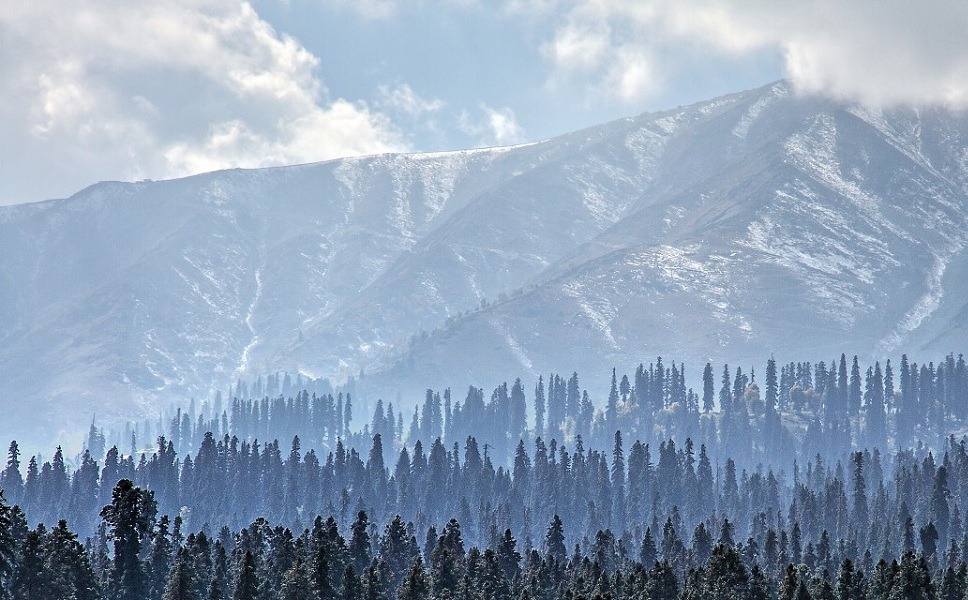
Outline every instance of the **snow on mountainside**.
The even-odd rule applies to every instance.
[[[237,377],[284,369],[339,380],[365,369],[362,403],[444,386],[493,385],[502,380],[577,369],[594,391],[614,366],[628,370],[658,354],[690,363],[695,375],[705,360],[761,362],[772,353],[779,359],[829,359],[842,351],[879,357],[903,350],[936,359],[968,340],[968,117],[936,109],[879,112],[794,94],[784,82],[766,87],[658,114],[647,114],[524,146],[421,155],[384,155],[283,168],[217,172],[174,181],[97,184],[65,200],[0,209],[0,372],[7,392],[0,438],[22,435],[71,437],[96,412],[101,420],[142,415],[178,399],[207,397]],[[44,428],[68,422],[60,435]]]

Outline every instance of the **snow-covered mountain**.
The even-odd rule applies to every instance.
[[[428,387],[487,385],[549,372],[578,370],[594,392],[615,366],[628,371],[658,355],[686,362],[696,376],[705,360],[762,364],[771,353],[781,360],[828,360],[842,351],[868,357],[896,356],[901,350],[934,360],[968,342],[968,116],[939,109],[876,111],[795,94],[785,82],[670,111],[630,118],[529,145],[451,153],[375,156],[284,168],[222,171],[169,182],[99,183],[67,199],[0,209],[0,371],[4,392],[0,439],[21,435],[65,436],[84,428],[96,409],[100,420],[141,415],[191,396],[204,399],[236,378],[280,370],[339,379],[364,371],[363,400],[408,398]]]

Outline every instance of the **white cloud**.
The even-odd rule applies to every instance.
[[[657,91],[661,84],[660,74],[654,65],[657,61],[654,44],[658,41],[650,34],[646,35],[645,30],[654,20],[654,11],[644,2],[631,2],[626,6],[607,1],[568,2],[562,22],[555,28],[552,39],[543,45],[542,52],[555,68],[550,83],[553,91],[563,86],[570,86],[581,90],[587,101],[593,103],[610,98],[632,103]],[[523,5],[541,15],[546,8],[543,2],[532,0]]]
[[[545,16],[555,13],[563,0],[505,0],[503,8],[504,12],[511,15],[538,15]]]
[[[543,52],[555,68],[551,84],[576,83],[590,88],[595,95],[633,102],[661,90],[670,69],[668,58],[680,49],[703,48],[706,56],[772,52],[783,56],[787,72],[801,90],[879,105],[918,103],[968,104],[968,9],[968,3],[958,0],[903,1],[791,0],[779,3],[771,0],[562,0],[563,17]],[[520,10],[533,6],[533,15],[543,15],[546,3],[539,0],[514,0]]]
[[[360,103],[330,98],[317,74],[319,60],[295,40],[272,29],[248,3],[229,0],[169,0],[165,2],[126,2],[122,0],[79,0],[67,6],[54,0],[0,0],[0,36],[4,41],[4,67],[0,72],[0,125],[7,139],[0,149],[0,162],[5,162],[3,195],[31,193],[29,184],[19,185],[14,179],[34,177],[25,161],[42,155],[78,177],[97,178],[167,177],[226,167],[253,167],[319,160],[340,156],[408,149],[406,142],[385,116]]]
[[[510,108],[494,109],[482,103],[480,110],[481,114],[476,117],[472,115],[467,111],[462,112],[459,119],[459,127],[461,131],[470,136],[477,138],[479,146],[500,146],[516,144],[524,141],[524,130],[517,122],[514,112]]]
[[[393,15],[396,11],[398,4],[398,0],[327,0],[338,7],[352,10],[364,18],[373,19],[384,19]]]
[[[396,16],[400,8],[416,8],[420,9],[430,6],[437,6],[463,8],[477,7],[482,4],[482,0],[323,0],[323,3],[340,9],[353,11],[359,16],[366,19],[381,20]]]
[[[429,100],[418,95],[409,84],[402,84],[392,88],[386,85],[379,86],[377,104],[382,110],[392,113],[399,113],[414,119],[439,112],[446,104],[438,98]]]

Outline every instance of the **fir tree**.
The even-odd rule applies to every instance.
[[[545,536],[544,546],[546,553],[560,563],[564,562],[567,556],[567,550],[564,541],[565,540],[564,533],[563,524],[557,513],[552,519]]]
[[[163,596],[163,600],[201,600],[195,593],[195,584],[191,567],[186,550],[183,549],[178,552],[178,556],[167,580],[167,584]]]
[[[148,587],[140,555],[143,543],[147,540],[154,523],[156,508],[152,493],[135,486],[130,480],[121,479],[112,492],[112,501],[101,512],[101,516],[110,529],[110,535],[114,542],[114,552],[110,586],[111,597],[120,600],[139,600]]]
[[[703,391],[702,404],[703,412],[708,413],[712,412],[714,408],[714,381],[713,368],[711,363],[707,362],[703,372]]]
[[[398,600],[429,600],[431,591],[431,588],[428,576],[423,566],[422,559],[418,556],[414,560],[403,581],[398,590],[397,595]]]
[[[385,562],[391,574],[390,589],[395,590],[399,585],[413,561],[419,554],[419,549],[415,538],[409,532],[401,517],[397,514],[392,521],[386,526],[384,534],[380,541],[380,559]]]
[[[246,551],[240,562],[235,579],[232,598],[234,600],[258,600],[260,596],[259,591],[259,584],[257,568],[254,555],[250,551]]]
[[[279,591],[279,596],[280,600],[316,600],[316,596],[311,584],[310,571],[301,556],[297,555],[293,563],[283,576]]]
[[[365,511],[360,511],[352,525],[352,535],[349,546],[349,554],[352,565],[358,574],[362,574],[370,563],[371,557],[371,542],[369,532],[369,523],[367,515]]]

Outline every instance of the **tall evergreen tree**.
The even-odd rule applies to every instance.
[[[421,558],[418,556],[414,560],[403,581],[398,590],[397,595],[398,600],[429,600],[431,592],[431,587],[429,578],[423,566]]]
[[[708,413],[712,412],[714,408],[714,377],[712,364],[707,361],[703,373],[703,389],[702,406],[703,412]]]
[[[168,578],[166,587],[163,596],[163,600],[201,600],[195,593],[195,584],[192,570],[187,553],[185,549],[181,549]]]
[[[45,530],[41,526],[36,529],[27,532],[22,541],[17,562],[10,561],[11,566],[16,565],[11,582],[11,595],[14,600],[46,600],[45,589],[46,582],[44,575],[45,564],[43,548],[45,535]]]
[[[143,545],[148,539],[154,523],[156,508],[152,492],[136,487],[129,479],[121,479],[113,490],[111,504],[106,505],[100,514],[109,528],[110,535],[114,542],[114,551],[110,582],[110,597],[119,600],[140,600],[145,590],[149,588],[140,556]]]
[[[385,531],[380,541],[380,559],[385,562],[391,573],[390,589],[395,590],[400,584],[414,560],[420,554],[415,537],[409,532],[400,515],[396,515],[392,521],[386,526]]]
[[[279,590],[279,596],[280,600],[316,600],[316,595],[311,584],[310,570],[303,560],[301,556],[297,554],[291,566],[283,576]]]
[[[69,598],[73,600],[95,600],[100,598],[100,590],[87,553],[83,545],[78,542],[76,534],[70,531],[65,520],[60,520],[46,537],[44,545],[45,562],[44,570],[47,575],[45,583],[45,593],[52,598]]]
[[[7,500],[13,504],[18,504],[22,499],[23,495],[24,481],[20,471],[21,466],[20,457],[20,452],[18,443],[15,440],[10,442],[8,450],[8,456],[5,469],[0,474],[0,488]]]
[[[543,379],[540,375],[535,388],[535,437],[540,437],[544,436],[544,428],[546,405]]]
[[[241,560],[238,566],[233,591],[232,600],[259,600],[260,596],[258,573],[255,558],[251,551],[246,551]]]
[[[778,405],[778,390],[776,362],[772,357],[767,361],[765,399],[766,410],[768,414],[776,412]]]
[[[555,514],[552,519],[545,536],[544,546],[546,553],[560,563],[564,562],[567,556],[567,550],[564,541],[565,541],[563,524],[559,516]]]

